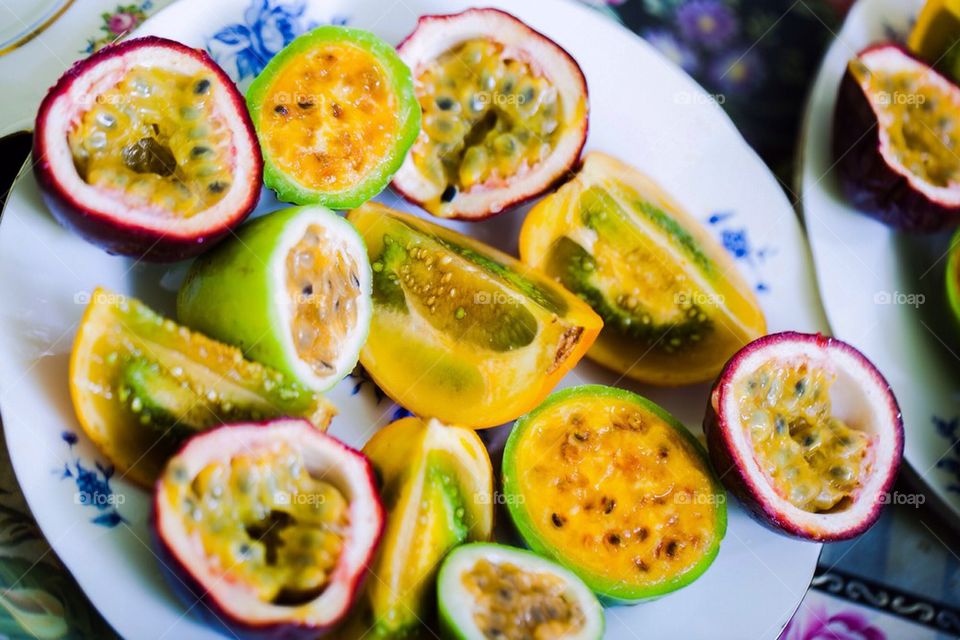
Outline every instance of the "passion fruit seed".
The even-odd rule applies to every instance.
[[[94,106],[83,114],[68,133],[68,141],[76,169],[84,181],[93,186],[122,191],[140,206],[155,207],[189,217],[216,204],[230,185],[233,161],[231,133],[215,112],[210,92],[211,80],[203,75],[189,75],[156,67],[130,69],[114,86],[97,96]],[[210,126],[196,126],[195,122],[205,122]]]
[[[419,171],[435,184],[443,202],[451,202],[458,191],[467,191],[478,185],[507,178],[537,165],[554,150],[559,136],[559,124],[563,117],[563,106],[556,90],[547,79],[526,63],[505,55],[503,45],[489,38],[475,38],[459,44],[441,55],[425,67],[417,79],[418,96],[423,114],[423,131],[412,151],[412,158]]]
[[[399,124],[397,98],[383,64],[370,52],[346,42],[317,44],[302,55],[291,58],[280,67],[266,91],[258,127],[266,156],[284,172],[309,189],[339,191],[356,185],[378,166],[395,145]]]
[[[738,394],[741,419],[748,428],[760,465],[771,480],[778,493],[798,508],[817,514],[842,509],[858,488],[862,479],[870,473],[867,455],[870,444],[870,437],[831,415],[829,389],[833,381],[829,372],[805,365],[785,366],[779,362],[769,362],[752,373],[740,386]]]
[[[318,224],[312,224],[307,229],[300,241],[288,251],[286,262],[288,295],[295,303],[295,310],[291,322],[291,330],[298,355],[311,366],[318,375],[329,375],[334,369],[341,346],[358,323],[357,299],[361,296],[358,263],[343,243],[336,244],[326,228]]]
[[[178,483],[168,490],[176,492],[191,535],[198,536],[207,555],[217,559],[220,567],[231,579],[255,589],[261,601],[293,607],[312,601],[325,589],[340,556],[349,524],[348,502],[335,486],[310,476],[301,453],[283,443],[268,452],[236,456],[228,462],[207,464],[193,479],[184,474],[171,474]]]
[[[509,562],[494,562],[480,558],[471,569],[462,574],[463,584],[475,600],[473,619],[477,627],[488,640],[505,640],[573,637],[583,629],[586,623],[586,617],[579,603],[568,599],[566,582],[553,574],[528,571]]]

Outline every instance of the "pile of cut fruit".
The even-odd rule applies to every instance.
[[[155,550],[184,605],[241,635],[418,638],[428,627],[455,638],[600,638],[604,629],[603,604],[632,604],[665,595],[696,580],[714,561],[727,528],[726,486],[769,527],[808,540],[838,540],[859,534],[873,523],[901,460],[903,436],[898,405],[880,372],[855,349],[833,338],[788,332],[768,335],[760,305],[725,252],[672,197],[636,169],[596,150],[580,158],[589,126],[588,84],[575,60],[554,42],[503,11],[476,8],[456,15],[425,16],[397,49],[368,32],[328,25],[302,35],[271,59],[244,96],[205,52],[151,36],[109,46],[69,70],[49,92],[37,116],[34,159],[45,202],[62,225],[109,252],[157,262],[195,258],[178,293],[176,323],[135,300],[101,288],[93,292],[74,343],[68,380],[75,412],[87,436],[126,478],[151,491]],[[412,414],[383,428],[359,452],[324,433],[337,411],[323,396],[359,363],[383,392]],[[592,384],[551,392],[583,356],[642,383],[676,386],[715,380],[704,419],[707,448],[663,408],[627,390]],[[478,221],[542,196],[522,224],[519,259],[430,221],[430,217]],[[497,471],[475,430],[514,422]],[[493,542],[494,507],[503,503],[525,550]],[[424,213],[411,216],[370,201],[389,183]],[[292,206],[247,221],[264,184]]]

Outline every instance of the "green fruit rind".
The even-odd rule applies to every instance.
[[[314,205],[290,208],[265,215],[241,226],[230,239],[194,261],[178,293],[177,314],[180,322],[196,330],[241,349],[247,357],[277,369],[313,391],[328,391],[355,367],[370,327],[372,275],[363,239],[350,222],[323,206]],[[332,375],[319,377],[297,353],[290,328],[286,274],[287,253],[297,242],[306,228],[315,223],[331,230],[352,246],[351,255],[358,265],[361,295],[358,299],[358,325],[350,343],[341,345],[340,361]]]
[[[708,569],[719,552],[720,544],[725,535],[727,527],[726,493],[710,467],[705,447],[685,426],[663,408],[644,397],[622,389],[600,385],[582,385],[564,389],[554,393],[535,409],[518,419],[505,445],[503,457],[503,491],[508,510],[519,534],[529,548],[534,552],[554,560],[576,574],[608,605],[633,604],[653,600],[692,583]],[[526,509],[519,485],[515,451],[518,441],[544,410],[578,396],[605,397],[637,405],[661,419],[688,442],[710,472],[716,508],[716,535],[712,546],[694,566],[682,574],[653,585],[633,586],[592,573],[568,559],[562,550],[553,546],[542,536]]]
[[[960,328],[960,230],[951,238],[949,256],[946,269],[946,289],[948,302],[953,315],[956,327]]]
[[[477,628],[470,615],[471,610],[469,595],[465,594],[460,572],[469,567],[468,562],[483,559],[506,562],[538,572],[550,573],[564,580],[577,595],[577,600],[584,612],[587,623],[578,635],[565,637],[565,640],[598,640],[604,636],[605,620],[602,607],[588,585],[574,573],[544,556],[529,551],[495,543],[475,542],[459,546],[447,555],[438,573],[437,584],[437,596],[441,637],[447,640],[485,640],[485,634]]]
[[[339,191],[323,191],[307,188],[277,167],[264,148],[264,184],[276,192],[280,200],[300,204],[320,204],[336,209],[349,209],[357,207],[381,192],[401,165],[407,153],[419,134],[421,123],[421,110],[415,93],[411,71],[400,59],[393,47],[368,31],[339,26],[328,25],[319,27],[298,37],[273,57],[248,88],[246,96],[247,105],[258,136],[262,138],[260,127],[260,112],[270,86],[276,74],[288,62],[306,53],[318,44],[326,42],[346,42],[361,48],[375,56],[385,69],[397,101],[398,119],[396,140],[391,150],[363,181]]]

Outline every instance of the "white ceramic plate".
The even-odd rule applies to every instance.
[[[885,374],[901,405],[905,426],[905,457],[915,474],[926,482],[937,501],[960,523],[960,447],[954,445],[960,438],[960,333],[951,323],[944,290],[945,259],[949,233],[923,237],[896,232],[851,208],[839,191],[831,149],[832,120],[839,84],[849,59],[870,44],[893,39],[904,40],[923,0],[862,0],[855,5],[826,56],[812,92],[806,115],[800,182],[803,210],[823,301],[834,334],[860,348]]]
[[[119,632],[128,638],[217,638],[176,600],[162,580],[150,546],[147,522],[148,496],[95,464],[104,460],[79,432],[67,392],[67,355],[88,294],[97,284],[137,296],[168,314],[184,267],[151,266],[108,255],[61,229],[44,208],[30,174],[17,185],[0,224],[0,289],[6,302],[0,310],[0,402],[10,451],[20,483],[45,535],[96,606]],[[589,83],[592,108],[589,147],[608,151],[651,173],[731,249],[748,280],[757,288],[772,329],[822,330],[825,326],[803,238],[793,211],[775,180],[719,108],[690,79],[643,42],[594,11],[569,1],[496,2],[557,40],[580,61]],[[608,610],[608,637],[775,639],[803,597],[818,558],[819,545],[794,541],[765,530],[731,503],[728,533],[714,566],[692,586],[650,604]],[[300,32],[312,24],[336,21],[371,30],[396,43],[412,29],[419,14],[448,12],[467,7],[465,2],[442,0],[403,0],[385,8],[373,0],[334,0],[306,5],[287,0],[214,0],[173,4],[146,23],[143,30],[209,49],[245,87],[252,69],[282,46],[284,29]],[[331,432],[356,446],[390,419],[398,407],[378,396],[372,384],[349,378],[336,388],[331,397],[340,410]],[[697,433],[707,398],[706,385],[671,391],[634,388],[660,402]],[[456,225],[484,240],[514,253],[522,210],[474,226]],[[589,382],[612,383],[616,376],[584,362],[561,385]],[[259,211],[269,211],[278,205],[265,195]],[[387,203],[399,205],[395,197],[385,193]]]

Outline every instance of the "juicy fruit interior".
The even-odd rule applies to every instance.
[[[84,320],[75,347],[72,381],[78,417],[93,439],[112,452],[111,458],[118,456],[137,466],[130,474],[146,482],[157,475],[166,459],[185,436],[228,422],[283,416],[302,416],[319,423],[326,421],[326,405],[322,398],[258,364],[244,360],[238,350],[190,331],[158,316],[138,301],[98,291]]]
[[[889,136],[889,147],[903,167],[935,187],[951,187],[960,183],[960,160],[955,151],[960,145],[960,131],[957,127],[956,98],[927,79],[927,71],[916,68],[892,72],[884,69],[867,67],[858,58],[850,62],[850,70],[865,89],[872,106],[879,116],[880,124]]]
[[[605,581],[637,585],[654,585],[679,575],[694,567],[717,542],[717,497],[708,466],[684,436],[657,416],[630,401],[578,397],[541,409],[518,443],[514,461],[524,508],[548,546],[557,550],[568,566],[581,568]]]
[[[414,163],[434,187],[441,201],[451,201],[458,191],[467,191],[478,185],[501,186],[504,181],[536,165],[548,156],[555,147],[559,136],[566,106],[549,80],[526,62],[505,56],[503,44],[487,38],[477,38],[460,43],[425,66],[416,78],[416,90],[423,114],[423,129],[412,151]]]
[[[550,573],[529,571],[509,562],[495,562],[482,558],[461,575],[463,585],[473,599],[473,622],[488,640],[554,638],[574,636],[582,630],[586,623],[586,616],[579,603],[567,596],[567,585],[564,580]]]
[[[322,225],[314,224],[309,226],[301,239],[288,252],[286,260],[287,292],[295,304],[290,328],[298,354],[320,376],[331,375],[336,368],[340,347],[352,334],[358,324],[358,299],[361,295],[358,264],[345,244],[337,241]]]
[[[834,383],[833,374],[816,367],[772,361],[763,365],[740,382],[737,391],[741,420],[755,449],[757,460],[779,494],[800,509],[815,513],[838,511],[847,507],[870,470],[869,455],[872,440],[867,434],[848,425],[831,413],[830,386]]]
[[[289,60],[278,71],[266,92],[259,116],[258,128],[265,153],[278,168],[299,184],[312,190],[339,191],[352,187],[367,177],[393,149],[398,131],[398,104],[387,71],[373,54],[359,47],[343,42],[324,42]]]
[[[80,115],[68,133],[68,142],[78,174],[87,183],[95,187],[123,193],[125,201],[147,209],[154,208],[160,214],[188,218],[217,204],[231,186],[235,151],[229,127],[215,111],[213,95],[215,76],[207,72],[191,75],[156,67],[135,66],[113,87],[96,97],[93,107]]]
[[[189,477],[185,470],[172,464],[165,487],[171,504],[179,508],[190,535],[198,538],[215,572],[223,574],[223,579],[247,585],[261,601],[281,605],[295,606],[312,601],[323,592],[339,559],[349,525],[349,506],[345,497],[336,487],[315,477],[306,469],[302,455],[286,443],[277,443],[268,450],[242,453],[226,461],[207,464],[195,477]]]

